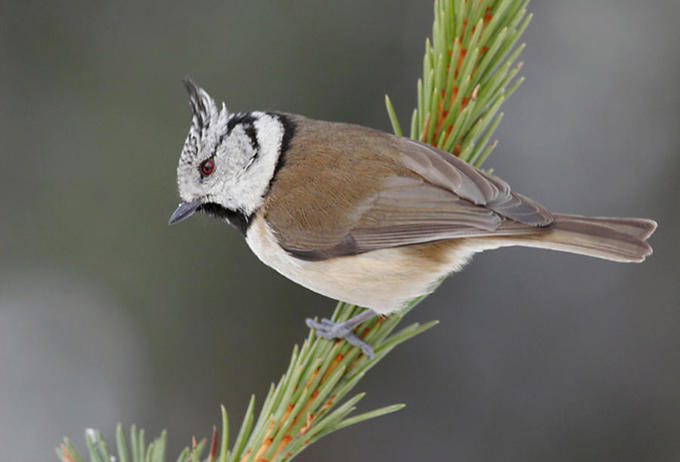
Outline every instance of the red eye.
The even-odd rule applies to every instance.
[[[207,176],[211,174],[213,172],[214,168],[214,161],[210,158],[205,160],[201,163],[199,168],[201,173],[203,176]]]

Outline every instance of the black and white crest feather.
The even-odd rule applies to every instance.
[[[183,82],[189,97],[192,114],[192,124],[199,130],[207,127],[210,121],[210,116],[214,109],[216,109],[215,104],[211,97],[202,89],[195,84],[191,78],[186,77]]]

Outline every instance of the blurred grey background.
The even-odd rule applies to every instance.
[[[0,429],[3,461],[54,460],[53,449],[65,434],[82,443],[83,428],[97,426],[111,438],[116,421],[143,425],[152,435],[167,427],[173,456],[193,435],[208,435],[221,403],[227,404],[236,428],[251,392],[261,398],[286,366],[291,347],[305,336],[304,317],[330,313],[334,303],[291,283],[258,262],[237,232],[203,217],[169,228],[165,222],[176,205],[175,166],[189,124],[189,110],[181,79],[188,74],[234,111],[254,109],[282,110],[390,130],[382,96],[389,92],[405,125],[413,105],[425,37],[431,35],[432,1],[348,1],[45,2],[0,0]],[[303,453],[301,461],[391,460],[520,461],[680,461],[680,259],[678,204],[680,173],[680,34],[678,1],[577,0],[533,2],[534,21],[525,36],[525,84],[505,106],[506,117],[497,133],[501,145],[486,164],[522,192],[559,211],[601,215],[654,217],[661,225],[652,241],[656,254],[643,265],[623,265],[536,250],[510,249],[480,255],[409,316],[411,320],[441,319],[440,326],[393,352],[359,387],[368,393],[361,410],[402,401],[409,406],[398,414],[336,433]]]

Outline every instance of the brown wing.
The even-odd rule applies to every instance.
[[[401,151],[403,164],[410,170],[426,179],[431,184],[442,188],[477,205],[494,211],[501,217],[531,226],[544,227],[550,225],[553,221],[552,215],[542,206],[534,201],[519,194],[512,192],[510,187],[504,180],[484,172],[466,163],[455,156],[428,145],[404,138],[399,138],[399,144],[403,147]]]
[[[284,249],[298,258],[314,260],[361,253],[381,249],[463,237],[536,233],[545,230],[552,222],[552,216],[540,205],[511,191],[508,184],[471,166],[452,155],[424,144],[361,127],[300,119],[286,162],[273,184],[264,206],[264,217]]]

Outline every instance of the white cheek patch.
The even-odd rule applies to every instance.
[[[243,127],[236,125],[229,135],[223,146],[218,148],[216,155],[217,175],[223,179],[227,188],[233,188],[238,182],[244,171],[244,167],[248,164],[249,160],[254,157],[256,153],[251,145]]]
[[[247,161],[240,163],[241,170],[234,173],[225,189],[229,191],[230,208],[242,210],[246,215],[252,214],[263,203],[263,197],[267,190],[273,176],[279,157],[284,128],[281,122],[275,117],[261,113],[252,113],[256,118],[254,125],[259,148],[252,156],[248,156]],[[240,156],[245,152],[252,152],[249,137],[243,132],[238,144],[241,151]]]

